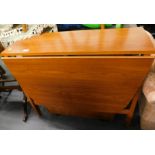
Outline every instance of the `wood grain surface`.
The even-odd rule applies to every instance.
[[[154,58],[136,57],[102,57],[104,56],[96,57],[84,57],[86,56],[78,57],[64,57],[59,57],[29,58],[7,58],[3,59],[3,60],[9,69],[16,78],[20,84],[25,93],[34,100],[36,104],[40,105],[44,105],[50,112],[68,115],[87,116],[98,116],[105,112],[112,113],[120,113],[128,105],[132,98],[140,87],[143,81],[149,70],[149,68]]]
[[[5,50],[1,55],[4,56],[32,56],[59,55],[106,55],[113,54],[111,55],[118,54],[151,54],[155,53],[155,50],[154,45],[151,40],[150,37],[143,28],[124,28],[120,29],[112,29],[92,30],[88,30],[70,31],[62,32],[48,33],[38,36],[33,37],[29,39],[18,41],[14,44]]]
[[[20,84],[26,95],[33,101],[33,105],[44,105],[50,112],[67,115],[85,116],[98,117],[104,115],[105,113],[114,114],[119,113],[127,115],[127,122],[130,122],[138,99],[138,93],[149,70],[154,57],[149,55],[155,53],[155,47],[154,40],[151,35],[146,32],[143,28],[124,28],[120,29],[83,30],[77,31],[48,33],[17,42],[1,53],[2,58],[5,63],[11,72]]]

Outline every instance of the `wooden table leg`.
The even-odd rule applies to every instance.
[[[28,99],[28,100],[33,109],[38,115],[40,118],[42,116],[41,112],[39,108],[39,106],[38,106],[34,103],[33,99],[29,98]]]
[[[130,125],[134,114],[135,108],[137,104],[140,92],[140,90],[139,90],[134,97],[131,102],[131,105],[128,113],[126,119],[126,125],[129,126]]]
[[[38,106],[34,103],[33,99],[32,99],[24,92],[25,91],[21,89],[23,88],[20,89],[23,91],[24,95],[24,100],[26,101],[26,105],[23,105],[24,109],[24,113],[27,114],[28,113],[25,113],[27,111],[27,107],[28,103],[30,104],[32,108],[38,115],[40,118],[42,116],[41,112],[39,108],[39,106]]]

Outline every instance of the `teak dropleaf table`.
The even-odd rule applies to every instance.
[[[106,113],[111,114],[125,114],[127,117],[127,124],[131,121],[137,101],[139,92],[143,82],[149,70],[154,58],[150,55],[155,53],[155,49],[153,40],[146,32],[143,28],[123,28],[121,29],[89,30],[74,31],[62,32],[48,33],[17,42],[1,53],[2,59],[21,86],[26,95],[28,96],[34,109],[37,111],[36,106],[41,105],[45,106],[50,112],[58,114],[89,117],[103,117]]]

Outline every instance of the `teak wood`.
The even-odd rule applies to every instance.
[[[127,115],[127,123],[131,121],[138,98],[138,93],[145,78],[149,70],[153,60],[153,57],[149,55],[155,53],[154,42],[146,32],[141,28],[133,28],[129,29],[125,28],[124,29],[96,30],[87,30],[46,34],[17,42],[3,52],[2,51],[3,60],[9,69],[18,81],[24,91],[32,102],[33,108],[37,111],[36,105],[43,105],[51,112],[59,114],[92,117],[102,117],[105,113],[112,114],[123,114]]]
[[[145,77],[148,72],[153,59],[149,58],[141,58],[137,57],[133,58],[128,58],[122,57],[118,58],[110,57],[86,57],[57,57],[35,58],[20,58],[12,59],[14,58],[3,59],[5,63],[10,70],[16,78],[22,87],[24,91],[29,97],[33,99],[37,105],[44,105],[49,111],[60,114],[85,116],[98,117],[105,113],[122,113],[132,99],[132,98],[136,93],[137,89],[140,88],[143,81]]]
[[[46,33],[41,35],[41,36],[29,38],[21,41],[18,41],[14,44],[5,50],[2,54],[2,56],[38,56],[71,55],[76,55],[74,56],[81,55],[101,55],[134,54],[152,54],[154,51],[154,45],[151,40],[149,35],[145,32],[143,28],[123,28],[121,29],[113,29],[91,30],[87,30],[63,32]]]

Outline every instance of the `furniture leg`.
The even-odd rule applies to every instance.
[[[23,121],[26,122],[28,118],[28,114],[27,105],[28,100],[27,102],[27,98],[28,97],[24,96],[25,103],[24,101],[23,106],[24,116]]]
[[[34,100],[28,97],[28,100],[33,109],[38,115],[40,118],[41,116],[42,115],[40,110],[39,107],[40,106],[35,105],[34,101],[32,101]]]
[[[138,101],[140,90],[139,90],[134,97],[131,102],[131,105],[128,113],[126,119],[126,124],[128,127],[131,123],[135,109],[136,106]]]

